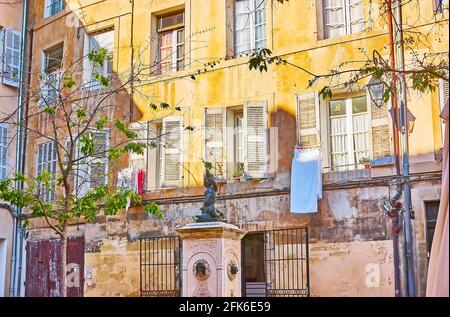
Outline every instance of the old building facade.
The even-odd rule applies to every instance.
[[[16,163],[16,145],[17,139],[16,126],[7,124],[8,118],[12,117],[16,122],[19,103],[20,73],[22,42],[22,23],[23,7],[21,2],[7,5],[1,3],[0,19],[0,106],[0,181],[6,178],[15,171]],[[13,208],[0,200],[0,297],[9,296],[11,285],[11,271],[14,264],[13,246],[18,240],[15,233],[15,213]]]
[[[126,108],[134,127],[148,140],[153,140],[143,156],[132,156],[116,170],[110,170],[104,181],[118,182],[118,169],[132,169],[143,181],[137,186],[146,202],[157,202],[164,214],[163,221],[145,214],[142,207],[132,207],[117,217],[99,216],[93,224],[79,223],[70,228],[71,235],[84,238],[83,273],[84,296],[138,296],[141,287],[140,238],[174,235],[176,226],[192,222],[202,206],[204,161],[210,162],[218,183],[218,205],[230,223],[248,231],[257,240],[273,229],[309,227],[309,288],[312,296],[395,296],[395,275],[392,221],[382,204],[397,195],[399,178],[395,177],[392,122],[388,103],[379,109],[371,100],[365,87],[350,91],[335,91],[329,99],[318,95],[324,81],[308,86],[311,75],[327,73],[343,62],[362,60],[366,52],[379,51],[382,56],[389,56],[386,24],[382,18],[375,19],[382,11],[381,1],[344,1],[335,9],[330,1],[299,1],[229,0],[207,1],[200,0],[68,1],[35,0],[30,7],[29,23],[32,36],[30,66],[36,71],[50,71],[46,58],[68,64],[85,56],[92,39],[108,48],[111,64],[105,71],[116,75],[118,85],[139,69],[139,76],[128,89],[116,95],[117,103]],[[416,118],[413,131],[409,135],[410,144],[412,200],[414,213],[413,228],[417,294],[423,295],[425,290],[427,255],[435,205],[439,201],[441,169],[438,152],[442,146],[442,129],[439,117],[440,106],[448,94],[448,84],[441,83],[439,90],[418,95],[411,92],[408,97],[409,107]],[[316,213],[302,214],[291,213],[290,202],[291,167],[295,146],[300,145],[321,150],[323,193]],[[405,18],[428,39],[429,46],[419,46],[420,51],[446,52],[448,45],[448,11],[439,12],[431,1],[420,3],[421,18],[413,21],[414,8],[405,6]],[[269,48],[274,55],[283,57],[287,63],[269,65],[267,71],[248,70],[249,51]],[[26,167],[30,176],[46,158],[38,157],[43,139],[29,139],[27,150],[30,163]],[[29,242],[54,237],[41,219],[31,219]],[[402,275],[403,238],[400,233],[398,274]],[[447,17],[447,22],[438,33],[430,31],[437,27],[436,17]],[[267,276],[260,272],[248,278],[250,282],[266,282]],[[265,262],[263,245],[255,248],[255,256]],[[248,260],[243,265],[258,272],[258,266]],[[108,135],[109,142],[117,142],[114,135]]]

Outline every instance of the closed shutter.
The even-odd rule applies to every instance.
[[[107,172],[108,174],[107,165],[107,154],[106,152],[108,148],[108,133],[104,131],[100,132],[93,132],[93,138],[95,145],[95,151],[96,153],[94,159],[90,162],[89,167],[90,169],[89,174],[90,188],[95,188],[99,186],[105,185],[107,182]]]
[[[440,83],[440,106],[442,111],[444,107],[446,102],[449,100],[449,82],[445,80],[441,80]]]
[[[252,178],[263,178],[267,177],[268,154],[267,151],[267,103],[265,102],[246,102],[244,109],[244,136],[245,140],[246,156],[244,160],[244,168],[247,175]]]
[[[77,167],[77,182],[75,191],[78,195],[82,196],[89,190],[106,184],[108,179],[108,171],[107,150],[109,145],[108,142],[109,134],[105,131],[91,131],[95,146],[95,152],[94,156],[85,158],[79,161]],[[76,151],[77,158],[84,156],[80,151],[78,145]]]
[[[182,164],[182,150],[183,140],[182,120],[178,117],[169,117],[163,119],[163,138],[162,136],[163,143],[162,152],[163,150],[162,161],[162,187],[177,187],[181,186]]]
[[[310,94],[297,95],[297,143],[305,147],[312,147],[320,145],[320,132],[319,109],[319,98],[317,93],[310,93]]]
[[[21,33],[16,31],[7,29],[8,30],[4,30],[3,57],[2,55],[3,67],[2,73],[3,77],[3,84],[12,85],[10,86],[19,87],[19,76],[21,60]]]
[[[5,50],[4,44],[5,30],[0,27],[0,77],[3,78],[4,59],[4,48]]]
[[[369,92],[367,92],[367,101],[370,106],[371,122],[372,155],[373,159],[377,158],[386,157],[391,155],[391,135],[389,125],[389,118],[388,103],[384,103],[382,107],[379,107],[371,100]]]
[[[8,150],[8,126],[5,124],[0,124],[0,180],[5,179],[7,175]]]
[[[222,179],[225,177],[224,146],[224,132],[225,118],[223,109],[206,109],[206,116],[205,155],[205,161],[212,163],[212,173],[217,177]]]

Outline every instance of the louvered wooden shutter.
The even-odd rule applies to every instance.
[[[314,93],[299,95],[297,97],[297,143],[303,146],[308,147],[312,147],[320,145],[320,131],[319,108],[319,99],[318,95],[315,91]]]
[[[441,80],[440,85],[440,103],[441,109],[442,111],[444,107],[446,102],[449,100],[449,82],[444,80]]]
[[[0,77],[3,78],[3,70],[5,62],[4,61],[4,44],[5,30],[0,27]]]
[[[246,102],[244,109],[244,132],[246,156],[244,160],[244,168],[247,175],[251,178],[263,178],[267,177],[268,154],[267,151],[267,140],[268,136],[267,131],[267,102]]]
[[[8,29],[3,32],[4,37],[2,62],[3,62],[2,71],[3,83],[9,85],[16,87],[19,87],[19,76],[21,60],[21,33],[13,30]]]
[[[183,137],[182,120],[178,117],[170,117],[168,118],[164,118],[163,123],[163,140],[162,171],[162,187],[177,187],[181,186],[182,164],[182,153]]]
[[[90,188],[94,188],[106,184],[107,180],[107,155],[106,151],[108,146],[108,134],[105,130],[101,132],[93,132],[93,138],[95,145],[95,158],[90,162],[89,167],[89,176]]]
[[[224,109],[206,109],[206,116],[205,155],[205,161],[212,163],[212,172],[216,177],[221,178],[225,178],[224,141],[225,122]]]
[[[367,98],[367,104],[370,105],[369,109],[370,113],[371,123],[370,122],[371,128],[372,158],[374,159],[377,158],[386,157],[391,155],[391,135],[389,125],[389,118],[388,103],[384,103],[382,107],[378,107],[371,99],[368,90],[366,94]]]

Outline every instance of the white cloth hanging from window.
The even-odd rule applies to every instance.
[[[291,178],[291,184],[290,207],[291,213],[315,213],[318,209],[318,200],[322,198],[322,179],[320,150],[316,148],[314,149],[295,149],[292,163]]]

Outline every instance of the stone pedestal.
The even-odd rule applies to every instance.
[[[212,222],[208,223],[193,223],[177,229],[178,232],[183,242],[182,259],[182,297],[237,297],[241,296],[241,240],[246,232],[232,225],[219,222]]]

